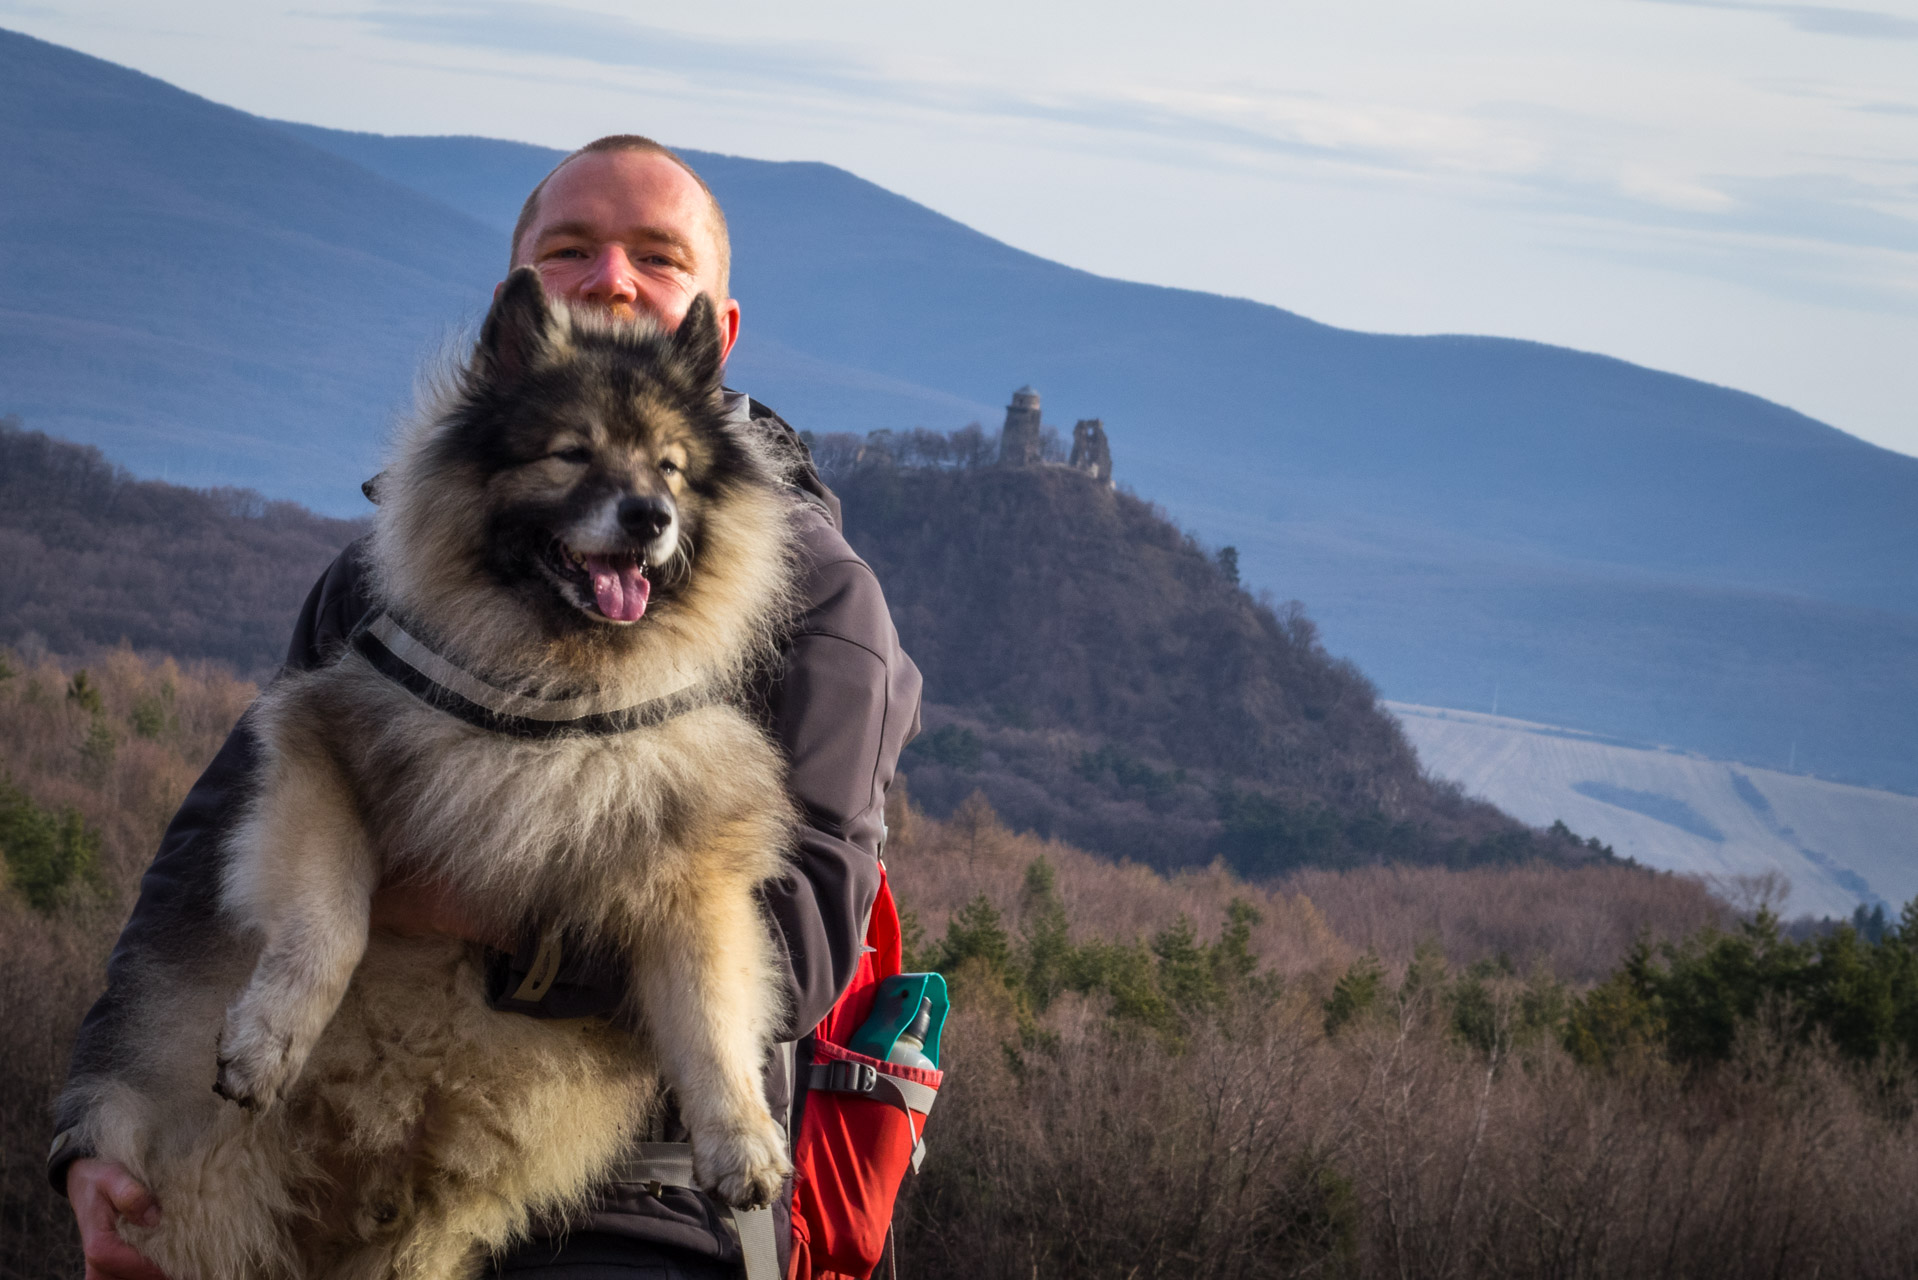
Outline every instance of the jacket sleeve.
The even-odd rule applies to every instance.
[[[48,1174],[56,1189],[64,1193],[67,1167],[76,1159],[92,1153],[76,1137],[87,1103],[99,1084],[139,1068],[124,1052],[126,1022],[140,1000],[140,975],[156,968],[192,965],[205,934],[200,925],[218,910],[218,846],[235,814],[253,765],[254,745],[244,716],[189,793],[163,835],[158,852],[142,880],[137,902],[108,960],[106,989],[84,1018],[71,1057],[67,1088],[55,1110],[55,1139],[48,1160]],[[368,609],[362,586],[361,545],[354,543],[336,559],[309,594],[295,627],[285,666],[306,670],[330,658]]]
[[[878,885],[878,859],[884,836],[884,802],[901,750],[918,728],[920,674],[901,650],[877,579],[820,509],[809,502],[794,507],[800,546],[803,609],[774,678],[759,692],[763,719],[789,762],[789,788],[802,814],[789,872],[763,892],[784,966],[786,1021],[779,1038],[789,1040],[805,1035],[824,1017],[854,974]],[[496,964],[492,980],[496,1007],[550,1016],[612,1014],[624,995],[617,973],[603,958],[569,939],[550,987],[537,1000],[517,1001],[511,995],[536,968],[536,939],[529,935],[517,954]]]
[[[809,561],[806,611],[790,643],[783,670],[767,697],[769,724],[791,762],[790,788],[803,813],[791,871],[767,889],[767,901],[788,961],[788,1040],[808,1033],[825,1016],[853,976],[879,886],[878,858],[885,838],[884,805],[900,752],[919,728],[920,674],[901,650],[877,579],[825,519],[808,506],[801,518],[803,550]]]

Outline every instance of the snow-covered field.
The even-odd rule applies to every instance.
[[[1560,818],[1581,836],[1596,836],[1619,852],[1649,866],[1707,877],[1735,895],[1739,878],[1781,873],[1793,887],[1781,913],[1848,916],[1858,903],[1885,902],[1890,912],[1918,894],[1918,798],[1657,749],[1614,743],[1583,732],[1473,712],[1388,702],[1431,774],[1453,781],[1527,822],[1545,826]]]

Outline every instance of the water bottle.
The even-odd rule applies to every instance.
[[[937,973],[902,973],[883,980],[876,992],[871,1013],[846,1044],[846,1048],[875,1060],[931,1070],[939,1069],[942,1032],[949,1006],[945,980]]]
[[[929,996],[921,999],[918,1012],[909,1026],[901,1033],[887,1056],[888,1062],[928,1070],[936,1070],[936,1064],[924,1053],[925,1041],[930,1030],[933,1002]]]

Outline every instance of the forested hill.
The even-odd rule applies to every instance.
[[[0,417],[0,643],[74,654],[124,639],[136,648],[183,658],[216,658],[255,678],[272,670],[284,652],[295,616],[309,589],[335,554],[365,527],[361,523],[320,517],[291,502],[269,502],[247,489],[199,490],[133,478],[94,450],[21,429],[18,421]]]
[[[1013,825],[1170,868],[1225,857],[1248,874],[1381,860],[1459,864],[1595,854],[1567,837],[1539,833],[1425,778],[1413,752],[1359,670],[1327,655],[1297,605],[1276,611],[1240,590],[1228,569],[1147,503],[1067,469],[925,466],[869,449],[859,465],[829,437],[822,459],[844,499],[849,536],[882,577],[905,643],[927,676],[927,731],[905,761],[915,799],[941,815],[979,789]],[[0,420],[0,644],[78,655],[125,640],[147,652],[221,659],[258,678],[277,665],[304,594],[333,556],[364,528],[240,490],[201,491],[132,478],[91,450]]]
[[[842,435],[814,442],[844,505],[848,537],[883,581],[903,642],[926,677],[926,728],[905,761],[915,801],[944,814],[978,788],[1012,824],[1167,867],[1224,857],[1254,876],[1301,864],[1336,865],[1378,860],[1467,863],[1541,856],[1586,857],[1594,852],[1560,835],[1541,835],[1424,777],[1415,754],[1359,669],[1327,654],[1300,604],[1274,608],[1239,587],[1233,552],[1209,553],[1150,504],[1061,465],[1007,468],[983,462],[980,450],[944,447],[932,432],[866,446]]]

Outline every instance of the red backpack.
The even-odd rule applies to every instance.
[[[787,1280],[866,1280],[882,1260],[889,1237],[895,1200],[907,1169],[918,1169],[927,1117],[944,1072],[892,1063],[848,1048],[872,1013],[882,984],[901,970],[901,927],[882,864],[880,886],[867,929],[866,948],[850,985],[812,1035],[810,1063],[799,1076],[808,1089],[793,1154],[792,1253]]]
[[[791,1258],[784,1280],[868,1280],[886,1252],[895,1198],[908,1168],[916,1170],[924,1149],[924,1127],[944,1072],[894,1063],[847,1047],[859,1039],[884,989],[890,1001],[902,984],[886,984],[901,971],[900,925],[882,864],[880,886],[868,926],[865,949],[850,985],[812,1035],[808,1062],[796,1075],[804,1107],[793,1149],[794,1185],[791,1213]],[[684,1143],[641,1143],[626,1161],[622,1181],[678,1187],[694,1186],[691,1147]],[[770,1208],[732,1211],[748,1280],[779,1280],[775,1221]],[[936,983],[943,1004],[943,981],[935,975],[914,975],[926,980],[907,992],[916,1010],[920,990]],[[888,1049],[904,1020],[890,1007],[883,1042]],[[925,1043],[937,1052],[937,1031]]]

